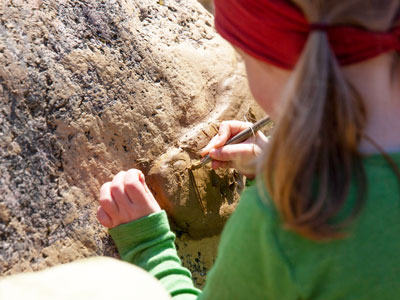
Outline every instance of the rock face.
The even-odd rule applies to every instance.
[[[120,170],[136,167],[148,174],[149,185],[170,215],[177,230],[196,238],[216,234],[220,231],[227,217],[234,208],[241,187],[238,175],[234,171],[218,173],[205,169],[193,172],[197,188],[197,193],[187,169],[199,157],[198,152],[215,132],[212,124],[224,119],[251,117],[253,104],[248,92],[242,66],[231,47],[215,34],[212,16],[195,0],[158,1],[154,0],[28,0],[3,0],[0,4],[0,273],[4,275],[30,270],[35,270],[89,256],[117,254],[106,232],[95,220],[96,200],[100,186]],[[221,191],[225,193],[214,201],[212,196]],[[195,198],[198,191],[201,199]]]

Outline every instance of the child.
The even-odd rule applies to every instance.
[[[276,122],[275,131],[264,153],[259,155],[261,166],[256,179],[258,184],[247,188],[243,193],[238,207],[224,228],[217,259],[202,291],[193,287],[190,272],[182,267],[174,247],[174,234],[170,231],[167,219],[148,189],[143,174],[135,169],[117,174],[112,182],[105,183],[101,188],[98,220],[109,229],[123,260],[136,264],[153,274],[175,299],[394,299],[400,295],[400,171],[400,89],[398,55],[400,48],[400,3],[396,0],[369,0],[215,0],[216,28],[241,54],[246,65],[249,84],[255,99]],[[219,135],[211,141],[202,154],[211,153],[214,168],[229,166],[260,152],[266,139],[258,136],[256,145],[250,149],[247,145],[223,146],[230,136],[235,135],[242,123],[226,122],[220,129]]]

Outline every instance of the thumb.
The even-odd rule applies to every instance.
[[[219,131],[217,135],[215,135],[207,145],[201,152],[202,157],[203,156],[207,154],[213,149],[222,147],[228,140],[231,136],[231,131],[230,126],[226,123],[222,122],[219,128]]]
[[[224,146],[231,136],[232,135],[231,128],[228,123],[224,122],[222,122],[219,128],[219,131],[217,137],[215,141],[214,148],[218,148]]]
[[[255,147],[257,147],[256,145],[249,143],[240,143],[238,144],[233,144],[224,146],[220,148],[217,148],[210,151],[210,156],[213,160],[224,161],[248,160],[249,160],[256,156]]]

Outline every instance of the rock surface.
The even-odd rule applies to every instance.
[[[97,193],[102,183],[111,179],[118,171],[134,167],[142,169],[148,176],[150,188],[157,193],[156,197],[169,212],[178,232],[184,232],[185,239],[179,250],[184,252],[191,239],[218,234],[236,203],[241,186],[238,174],[232,171],[218,173],[205,169],[193,172],[202,203],[195,197],[193,183],[186,169],[199,157],[198,152],[215,132],[212,125],[223,119],[254,117],[253,103],[248,92],[242,65],[231,47],[214,32],[212,15],[194,0],[159,1],[155,0],[28,0],[3,0],[0,4],[0,273],[4,275],[43,268],[89,256],[101,255],[116,256],[116,251],[106,231],[97,222],[95,217]],[[196,257],[186,254],[184,262],[189,265]],[[213,202],[213,196],[219,191],[226,192]]]

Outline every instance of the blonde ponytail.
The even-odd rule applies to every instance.
[[[283,108],[278,119],[266,158],[264,167],[266,186],[287,227],[313,239],[324,239],[342,236],[341,228],[359,211],[363,203],[366,181],[358,147],[366,121],[366,113],[362,101],[356,92],[346,81],[330,48],[326,33],[322,31],[313,31],[310,35],[286,91]],[[339,217],[346,200],[352,180],[357,184],[358,198],[349,215]]]

